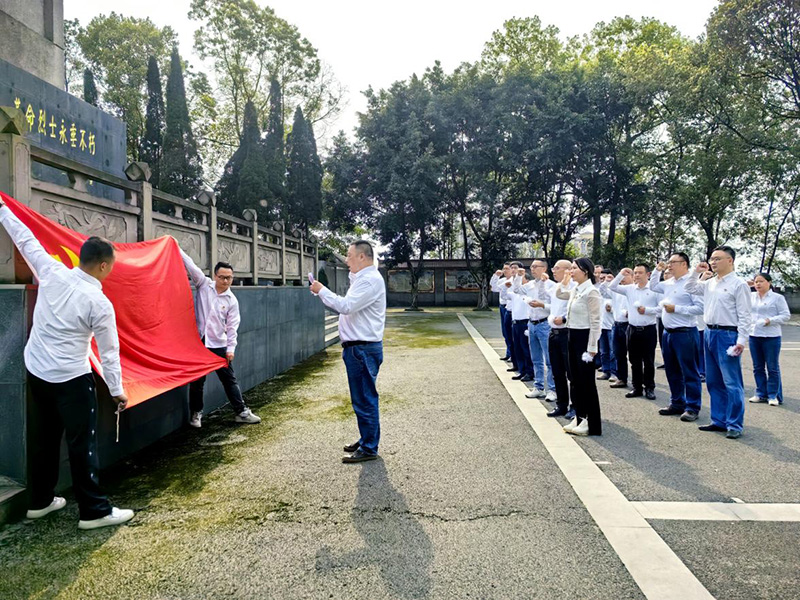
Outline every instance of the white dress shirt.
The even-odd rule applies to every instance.
[[[696,317],[703,314],[704,306],[703,299],[690,293],[685,290],[685,285],[691,275],[687,273],[678,279],[674,278],[661,282],[662,272],[654,269],[649,282],[649,289],[663,295],[661,305],[670,304],[675,306],[673,314],[663,310],[661,317],[665,329],[672,329],[686,327],[696,327],[697,323]]]
[[[516,276],[512,281],[512,285],[508,294],[509,301],[505,307],[511,311],[513,321],[528,320],[528,311],[530,307],[527,303],[529,299],[525,294],[524,287],[521,276]]]
[[[747,345],[752,323],[750,287],[740,278],[733,272],[721,278],[716,276],[704,281],[700,281],[699,274],[695,271],[690,276],[685,285],[685,289],[690,293],[704,298],[704,320],[708,326],[715,325],[736,327],[738,332],[737,345]]]
[[[123,395],[118,338],[114,309],[110,301],[102,292],[102,284],[79,268],[70,269],[50,256],[30,231],[5,205],[0,210],[0,221],[39,281],[39,288],[33,316],[33,326],[24,351],[25,366],[31,374],[49,383],[63,383],[91,372],[90,357],[92,336],[96,339],[101,361],[102,374],[112,396]]]
[[[762,298],[757,291],[751,293],[752,307],[752,317],[753,323],[750,335],[756,337],[780,337],[782,334],[781,325],[789,321],[790,317],[790,312],[786,301],[783,295],[777,293],[770,289]],[[769,325],[762,325],[764,319],[769,319]]]
[[[555,287],[555,283],[549,280],[545,281],[540,280],[530,281],[523,285],[520,278],[515,278],[515,292],[520,293],[526,296],[525,301],[528,306],[527,313],[528,320],[537,321],[547,320],[550,312],[548,306],[550,298],[550,293]],[[545,307],[530,307],[529,301],[537,300],[543,303]]]
[[[661,312],[661,308],[658,303],[661,299],[660,294],[650,290],[648,286],[640,287],[635,284],[623,285],[619,284],[623,276],[620,272],[610,284],[608,289],[612,292],[626,296],[628,301],[628,321],[631,326],[642,327],[656,324]],[[638,306],[645,306],[645,314],[640,314],[638,310]]]
[[[199,333],[207,348],[226,348],[226,353],[234,353],[237,345],[238,329],[241,319],[238,301],[234,294],[229,289],[222,293],[217,292],[215,282],[206,276],[187,254],[181,250],[181,255],[191,281],[196,288],[195,305],[196,321]]]
[[[571,329],[590,329],[586,352],[596,353],[601,332],[602,314],[601,316],[602,295],[588,279],[570,290],[564,290],[562,283],[557,284],[556,295],[563,300],[568,300],[567,311],[567,327]]]
[[[607,298],[603,298],[602,305],[602,330],[611,330],[614,324],[613,301]],[[611,310],[607,309],[611,308]]]
[[[554,284],[550,291],[550,298],[546,308],[549,311],[548,322],[552,329],[562,329],[567,327],[566,323],[568,300],[559,298],[557,295],[558,288],[560,284]],[[577,284],[572,280],[566,290],[570,291],[575,288]],[[555,317],[562,317],[563,321],[561,325],[554,324]]]
[[[384,332],[386,309],[386,286],[383,278],[375,266],[369,266],[354,274],[350,273],[350,286],[345,297],[339,296],[324,286],[320,291],[319,295],[324,304],[340,314],[338,327],[340,340],[344,342],[354,341],[377,342],[382,341]]]
[[[509,280],[503,276],[498,276],[497,274],[493,274],[490,280],[491,290],[499,294],[499,304],[506,307],[509,300],[508,294],[510,293],[510,289],[504,283]]]

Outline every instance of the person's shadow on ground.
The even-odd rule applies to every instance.
[[[364,547],[338,556],[332,555],[327,545],[316,553],[316,571],[327,571],[343,569],[353,569],[376,564],[391,596],[403,598],[428,598],[432,586],[429,571],[433,558],[433,546],[422,526],[409,510],[404,496],[391,485],[383,459],[362,465],[358,483],[358,492],[351,514],[353,525],[364,541]]]

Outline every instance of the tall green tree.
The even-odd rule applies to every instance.
[[[99,96],[92,71],[90,69],[86,68],[83,75],[83,97],[86,102],[96,107],[99,105]]]
[[[321,162],[317,152],[317,148],[312,126],[304,118],[302,110],[299,106],[296,110],[292,129],[287,138],[287,171],[286,204],[290,222],[299,226],[307,234],[310,227],[317,225],[322,217],[322,178],[323,174]]]
[[[265,198],[266,204],[261,212],[268,218],[279,218],[288,219],[289,215],[285,204],[286,164],[283,118],[283,100],[281,86],[277,80],[273,79],[270,88],[268,119],[266,133],[263,139],[263,153],[266,164],[266,170],[265,174],[266,188]]]
[[[164,153],[162,162],[161,189],[166,192],[182,198],[192,198],[203,188],[202,168],[190,122],[186,96],[182,65],[176,46],[172,52],[166,94],[166,127],[164,139]]]
[[[155,57],[151,56],[148,63],[147,84],[147,91],[148,97],[146,111],[145,129],[140,146],[139,155],[141,160],[148,163],[152,173],[150,181],[155,188],[159,188],[161,183],[161,164],[163,157],[164,136],[166,112],[158,63]]]

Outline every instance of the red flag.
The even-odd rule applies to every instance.
[[[177,243],[170,236],[137,243],[115,243],[116,261],[112,273],[103,283],[103,291],[114,306],[118,328],[123,386],[129,401],[129,407],[197,379],[225,365],[225,360],[208,351],[202,343],[197,330],[191,290]],[[32,232],[48,253],[71,268],[76,267],[81,246],[88,237],[56,223],[0,192],[4,201],[12,211]],[[93,341],[91,361],[94,369],[103,375],[96,346]]]

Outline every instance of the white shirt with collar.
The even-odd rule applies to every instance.
[[[610,299],[612,303],[612,312],[615,323],[628,323],[628,301],[626,296],[618,293],[611,292],[609,288],[610,282],[603,282],[598,288],[602,296],[607,299]]]
[[[345,297],[339,296],[324,286],[320,291],[319,295],[324,304],[340,314],[338,327],[340,340],[344,342],[354,341],[379,342],[383,340],[386,311],[386,286],[383,278],[375,266],[368,266],[355,273],[349,273],[350,285]]]
[[[546,306],[549,313],[548,322],[552,329],[563,329],[567,327],[566,323],[568,300],[559,298],[557,294],[558,288],[560,284],[554,284],[551,288],[549,294],[550,298]],[[566,289],[570,291],[577,286],[576,281],[570,281],[569,285]],[[561,317],[563,321],[561,325],[554,324],[555,317]]]
[[[602,330],[611,330],[614,325],[613,301],[607,298],[603,298],[602,307]]]
[[[207,348],[225,348],[227,353],[234,353],[237,345],[238,329],[241,320],[238,300],[230,289],[222,293],[217,292],[215,282],[206,276],[187,254],[181,250],[181,255],[191,281],[196,288],[195,305],[196,321],[199,333]]]
[[[50,256],[30,231],[5,205],[0,210],[0,221],[39,281],[39,288],[33,316],[33,326],[24,351],[25,366],[31,374],[49,383],[63,383],[91,372],[90,357],[92,336],[96,341],[102,364],[102,374],[112,396],[123,395],[119,350],[119,343],[114,310],[110,301],[103,293],[100,281],[78,268],[70,269]]]
[[[510,293],[510,289],[504,283],[509,280],[503,276],[498,276],[496,273],[491,276],[490,282],[491,290],[499,294],[499,304],[506,307],[509,300],[508,293]]]
[[[753,323],[750,335],[756,337],[780,337],[782,334],[781,325],[789,321],[791,315],[786,301],[783,295],[777,293],[770,289],[762,298],[758,292],[752,292],[751,296],[752,302],[752,317]],[[769,319],[769,325],[763,325],[764,319]]]
[[[610,284],[608,289],[612,292],[626,296],[628,301],[628,321],[631,326],[642,327],[656,324],[661,312],[661,308],[658,303],[661,299],[661,295],[649,289],[648,286],[640,287],[635,284],[623,285],[619,284],[623,276],[620,272]],[[645,314],[640,314],[638,310],[639,305],[645,307]]]
[[[530,281],[523,285],[520,280],[515,279],[515,286],[520,286],[514,290],[526,296],[526,303],[528,303],[528,319],[534,321],[542,321],[548,319],[550,312],[548,305],[550,298],[550,293],[555,287],[555,283],[549,280],[545,281],[540,280]],[[529,301],[537,300],[546,306],[543,307],[530,307]]]
[[[661,304],[670,304],[675,306],[674,312],[670,313],[664,310],[661,316],[662,322],[666,329],[672,329],[686,327],[697,327],[697,315],[702,315],[704,310],[704,303],[702,298],[691,294],[685,290],[685,286],[691,274],[685,273],[682,277],[661,281],[662,271],[654,270],[651,275],[648,288],[664,296]]]
[[[509,293],[509,302],[506,307],[511,311],[513,321],[528,320],[529,307],[528,302],[531,299],[526,295],[527,291],[524,284],[522,282],[522,276],[515,276],[512,282],[512,286]]]
[[[704,298],[704,319],[708,327],[714,325],[736,327],[738,332],[737,344],[743,346],[747,344],[752,324],[752,316],[751,311],[752,303],[749,286],[733,272],[721,278],[716,276],[704,281],[700,281],[699,273],[695,271],[690,276],[685,285],[685,289],[690,293]]]

